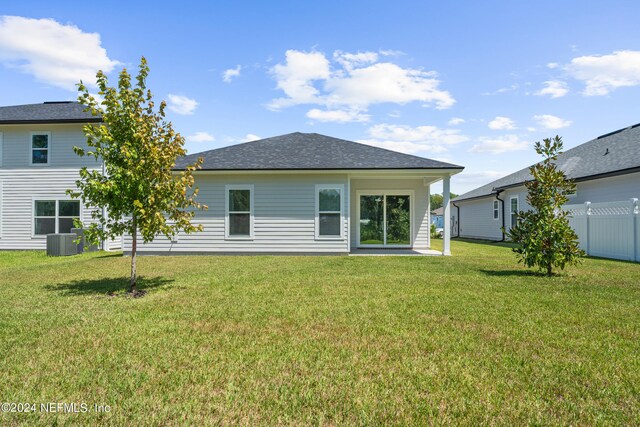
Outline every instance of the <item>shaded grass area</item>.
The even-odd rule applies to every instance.
[[[553,279],[520,268],[506,245],[453,241],[451,257],[145,257],[139,259],[140,287],[150,292],[143,299],[113,298],[107,294],[125,292],[129,259],[97,253],[68,258],[48,258],[39,252],[0,252],[0,402],[70,402],[111,405],[111,412],[0,414],[0,424],[90,424],[98,422],[111,425],[254,424],[481,424],[639,424],[640,416],[640,265],[593,258]]]

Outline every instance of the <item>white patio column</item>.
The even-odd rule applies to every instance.
[[[451,255],[450,248],[451,227],[450,224],[450,176],[448,175],[443,178],[443,229],[443,246],[442,255]]]

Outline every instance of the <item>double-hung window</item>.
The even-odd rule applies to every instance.
[[[493,219],[495,220],[499,219],[499,203],[496,199],[496,201],[493,201]]]
[[[51,132],[32,132],[30,142],[30,165],[48,165],[50,162],[50,156]]]
[[[225,237],[229,239],[249,239],[253,238],[254,201],[254,185],[226,185],[226,198]]]
[[[517,214],[519,210],[519,201],[518,196],[512,196],[510,199],[510,216],[511,222],[510,224],[511,228],[515,227],[517,223]]]
[[[76,200],[34,200],[34,223],[33,234],[36,236],[54,233],[70,233],[72,228],[74,228],[74,219],[80,219],[80,201]]]
[[[342,219],[343,215],[342,211],[343,201],[343,186],[339,185],[316,185],[316,238],[343,238],[343,232]]]

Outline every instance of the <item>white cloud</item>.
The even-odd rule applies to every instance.
[[[564,68],[572,77],[585,83],[584,95],[589,96],[607,95],[611,91],[621,87],[627,87],[640,85],[640,51],[617,51],[607,55],[601,55],[583,56],[575,58]]]
[[[353,110],[328,110],[312,109],[307,112],[306,116],[311,119],[323,122],[335,122],[339,123],[354,122],[366,122],[370,120],[370,116]]]
[[[259,136],[254,134],[247,134],[244,139],[244,141],[249,142],[258,140],[263,139]]]
[[[329,62],[323,53],[317,52],[304,52],[293,50],[286,50],[286,64],[278,64],[272,68],[272,72],[277,81],[277,87],[283,91],[287,97],[275,99],[269,104],[269,108],[275,110],[299,104],[312,104],[317,103],[317,99],[319,92],[313,85],[314,81],[319,80],[326,80],[331,76]]]
[[[381,124],[370,127],[368,131],[371,138],[357,141],[370,145],[411,154],[422,152],[435,153],[442,153],[447,151],[449,147],[469,140],[466,136],[460,134],[458,129],[441,129],[435,126],[425,126],[411,127],[403,125]]]
[[[544,115],[537,115],[533,116],[533,120],[537,122],[541,126],[547,129],[558,129],[568,127],[573,123],[571,121],[560,118],[556,116],[546,114]]]
[[[169,110],[182,115],[189,115],[193,114],[198,104],[198,102],[185,96],[179,95],[169,94],[168,97],[169,100],[168,105]]]
[[[287,50],[285,64],[278,64],[272,68],[272,73],[277,82],[277,87],[283,91],[286,96],[272,100],[268,105],[270,109],[277,110],[291,106],[305,104],[323,106],[329,111],[354,111],[364,114],[371,105],[385,103],[405,104],[412,102],[420,102],[424,105],[443,109],[451,107],[455,102],[450,93],[439,88],[440,83],[435,73],[416,69],[403,68],[391,62],[379,62],[381,57],[396,54],[388,52],[369,52],[347,53],[337,50],[333,55],[333,65],[324,53],[315,51],[309,52]],[[362,114],[352,114],[353,121],[362,121]]]
[[[195,134],[187,136],[186,140],[190,142],[210,142],[215,141],[215,137],[210,134],[206,132],[196,132]]]
[[[559,67],[559,64],[555,62],[550,62],[545,66],[550,69],[555,69]]]
[[[225,70],[222,75],[223,79],[224,82],[229,83],[235,78],[239,76],[240,76],[241,70],[242,69],[241,65],[237,65],[236,68],[233,68]]]
[[[516,135],[511,134],[499,137],[479,137],[479,143],[472,146],[469,150],[471,152],[477,152],[481,153],[486,152],[494,154],[498,154],[506,152],[526,150],[530,145],[528,141],[523,141]]]
[[[454,126],[459,125],[465,123],[465,119],[456,117],[455,117],[451,119],[446,123],[450,126]]]
[[[487,124],[489,128],[495,130],[509,130],[516,129],[515,123],[511,118],[500,116],[498,116]]]
[[[119,62],[109,58],[106,51],[102,46],[99,33],[87,33],[73,25],[63,25],[52,19],[35,19],[16,16],[0,16],[0,60],[4,65],[32,75],[41,82],[76,92],[76,85],[81,80],[88,86],[95,87],[95,75],[98,70],[102,70],[106,73],[112,71]]]
[[[538,91],[534,93],[534,95],[541,96],[549,95],[552,98],[558,98],[566,95],[569,91],[566,83],[561,81],[556,80],[544,81],[544,87]]]

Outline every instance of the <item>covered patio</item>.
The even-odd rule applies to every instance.
[[[355,256],[421,256],[450,255],[450,237],[451,239],[449,190],[451,176],[460,171],[448,168],[437,169],[412,170],[376,171],[374,175],[369,172],[350,172],[348,181],[349,208],[349,254]],[[443,181],[443,215],[444,219],[442,252],[431,249],[430,220],[431,207],[430,203],[431,185]]]

